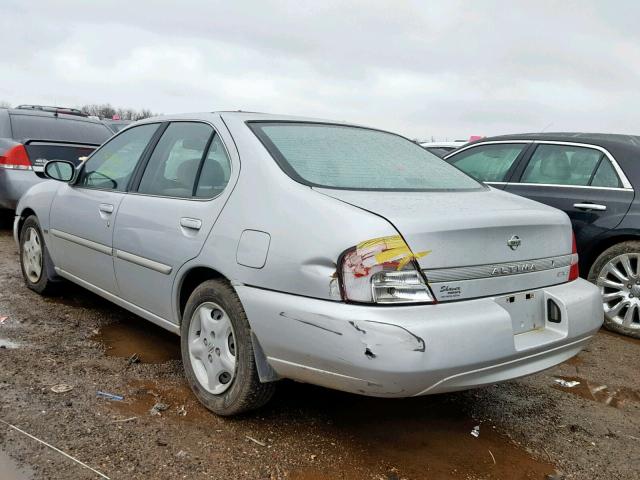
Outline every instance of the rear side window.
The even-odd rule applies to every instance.
[[[26,139],[37,140],[48,140],[79,143],[87,143],[99,145],[103,143],[114,134],[105,124],[64,117],[11,114],[11,123],[14,138],[22,140]]]
[[[521,144],[500,144],[482,145],[470,148],[459,153],[448,159],[453,164],[474,178],[484,182],[501,182],[506,180],[506,176],[515,161],[528,144],[523,143]]]
[[[371,129],[329,124],[294,122],[254,122],[249,125],[282,169],[295,180],[306,185],[355,190],[376,190],[409,191],[478,189],[484,187],[462,172],[418,145],[398,135]]]
[[[229,180],[231,171],[230,161],[224,146],[219,136],[216,134],[212,142],[206,158],[201,170],[195,196],[199,198],[212,198],[222,192]]]
[[[521,178],[522,183],[588,186],[594,173],[604,155],[598,150],[584,147],[542,144],[537,147],[528,164]]]
[[[206,124],[194,122],[176,122],[170,124],[161,137],[152,154],[146,167],[138,189],[138,193],[163,196],[188,198],[192,197],[195,183],[208,141],[213,133],[213,128]]]
[[[591,183],[591,186],[606,187],[618,188],[622,186],[619,178],[616,172],[611,163],[607,158],[604,157],[596,171]]]
[[[92,188],[121,191],[126,190],[132,174],[141,156],[159,125],[160,124],[147,124],[134,127],[113,138],[88,159],[80,174],[77,185]]]

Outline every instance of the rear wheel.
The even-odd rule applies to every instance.
[[[614,245],[603,252],[596,260],[590,270],[588,280],[596,284],[601,290],[605,315],[605,327],[610,330],[636,338],[640,338],[640,241],[628,241]]]
[[[49,257],[39,223],[36,216],[32,215],[25,220],[20,231],[20,260],[23,277],[28,287],[40,294],[44,295],[54,293],[58,283],[51,279],[48,271],[52,263]]]
[[[181,348],[186,377],[197,398],[209,409],[219,415],[230,416],[261,407],[273,396],[275,386],[271,383],[260,383],[255,363],[250,327],[242,305],[233,288],[223,280],[209,280],[197,287],[191,295],[186,305],[181,328]]]

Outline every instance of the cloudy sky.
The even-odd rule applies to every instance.
[[[12,104],[27,103],[74,105],[109,102],[118,107],[146,108],[164,113],[237,109],[296,114],[351,121],[394,130],[412,137],[441,139],[526,131],[578,130],[640,133],[640,57],[639,2],[609,1],[380,1],[287,1],[267,0],[245,1],[119,1],[42,1],[4,0],[0,1],[0,99]]]

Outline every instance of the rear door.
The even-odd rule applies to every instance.
[[[579,248],[594,237],[617,226],[628,211],[634,195],[631,185],[613,157],[604,149],[597,146],[564,142],[548,142],[536,141],[532,153],[527,161],[523,163],[504,189],[509,192],[523,196],[560,209],[566,212],[571,219]]]
[[[115,137],[94,154],[83,167],[76,182],[72,185],[64,184],[58,190],[53,200],[50,216],[50,248],[55,264],[66,273],[92,285],[113,294],[117,294],[113,263],[112,249],[114,220],[121,202],[126,193],[137,164],[158,128],[159,124],[147,124],[132,128]]]
[[[470,146],[457,151],[446,158],[446,160],[477,180],[484,182],[496,188],[503,189],[517,167],[520,161],[526,154],[531,141],[505,141],[489,142]]]
[[[118,286],[123,298],[167,320],[173,319],[172,304],[172,289],[177,272],[184,263],[198,255],[227,198],[230,188],[226,188],[232,175],[230,155],[218,132],[222,130],[222,125],[191,121],[170,122],[156,145],[133,190],[123,201],[118,212],[114,236],[115,269]]]

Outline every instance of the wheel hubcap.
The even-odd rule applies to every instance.
[[[205,302],[198,307],[192,317],[188,335],[189,354],[193,370],[198,381],[205,390],[213,394],[220,394],[227,390],[235,377],[236,363],[235,335],[228,315],[220,306],[212,302]]]
[[[30,282],[37,283],[40,279],[42,272],[42,248],[40,238],[35,228],[29,227],[25,233],[25,239],[23,246],[22,256],[25,273]]]
[[[609,320],[624,327],[634,329],[640,329],[640,254],[623,254],[614,258],[603,267],[597,279],[597,284],[601,290],[605,315]]]

